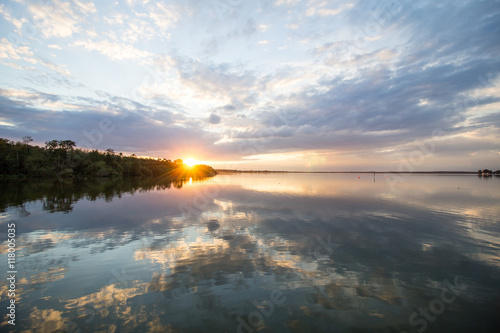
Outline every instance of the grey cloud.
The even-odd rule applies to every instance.
[[[237,66],[226,64],[206,64],[192,58],[176,56],[175,60],[177,69],[182,81],[186,84],[194,87],[201,92],[216,95],[230,96],[233,104],[246,103],[251,103],[254,98],[253,91],[257,80],[253,73],[248,71],[241,72]]]
[[[208,122],[212,124],[219,124],[221,120],[221,117],[218,115],[214,113],[210,114],[210,115],[208,119]]]
[[[475,89],[485,88],[484,79],[493,82],[499,75],[500,63],[497,59],[498,44],[494,39],[499,29],[498,10],[491,13],[489,4],[469,2],[465,6],[453,8],[449,11],[441,7],[437,16],[431,12],[436,8],[423,6],[416,17],[412,17],[409,8],[401,8],[403,15],[394,19],[402,29],[413,31],[413,38],[392,61],[391,65],[371,60],[380,50],[355,56],[354,61],[366,63],[357,67],[358,75],[350,80],[339,77],[319,82],[323,88],[328,88],[327,93],[312,93],[311,89],[290,96],[297,103],[284,109],[262,111],[259,118],[263,127],[288,125],[298,130],[288,144],[305,147],[309,141],[312,147],[337,146],[351,147],[359,141],[369,146],[394,144],[395,139],[399,143],[429,137],[433,130],[438,128],[450,134],[468,131],[467,127],[456,126],[465,119],[465,114],[470,107],[485,105],[496,102],[497,98],[470,97]],[[357,134],[353,137],[335,134],[344,130],[354,133],[381,131],[393,131],[375,138]],[[323,49],[318,49],[314,52],[319,56],[340,46],[336,43],[325,43]],[[305,124],[318,129],[307,137],[298,134]],[[453,34],[444,29],[446,22],[456,24],[463,21],[464,25],[451,30]],[[284,143],[274,140],[269,146],[284,147]],[[440,21],[439,15],[445,13],[449,16]],[[422,16],[430,18],[422,23]]]
[[[59,96],[54,94],[44,93],[33,89],[27,88],[25,88],[22,92],[27,93],[18,97],[23,99],[23,101],[31,103],[36,102],[55,102],[60,100]],[[0,96],[10,95],[9,94],[10,90],[0,88]],[[20,91],[22,90],[18,90],[16,91]]]
[[[226,36],[226,38],[237,38],[242,36],[247,37],[251,36],[257,32],[257,25],[254,19],[252,18],[247,18],[245,22],[245,23],[240,26],[238,26],[233,30],[229,32]]]
[[[481,127],[492,127],[496,129],[500,129],[500,109],[499,111],[483,116],[473,119],[473,123],[478,126]],[[499,100],[500,102],[500,98],[499,98],[495,100],[498,102]]]
[[[248,151],[261,153],[289,151],[295,149],[314,149],[333,148],[340,151],[371,149],[392,146],[430,137],[434,129],[439,128],[448,134],[465,132],[471,129],[459,125],[470,101],[457,99],[483,86],[478,77],[491,75],[491,80],[498,78],[499,64],[495,56],[498,46],[492,41],[499,25],[494,23],[496,15],[468,3],[466,7],[454,7],[449,10],[423,6],[419,9],[400,7],[400,16],[392,18],[391,24],[413,34],[408,44],[400,46],[390,64],[374,61],[375,57],[387,49],[380,49],[355,56],[351,60],[357,67],[357,76],[348,80],[341,76],[320,80],[316,83],[323,89],[311,87],[285,97],[291,103],[284,107],[279,107],[279,97],[275,106],[255,108],[259,96],[270,82],[294,74],[294,67],[285,68],[273,74],[259,78],[255,73],[237,71],[237,67],[226,64],[207,64],[185,57],[176,56],[176,64],[183,82],[195,86],[200,91],[232,97],[232,107],[215,110],[209,118],[209,123],[219,123],[218,114],[233,116],[239,114],[244,115],[246,107],[252,108],[252,117],[245,119],[248,128],[243,131],[230,131],[234,142],[216,145],[215,151],[221,154],[237,154],[243,157]],[[145,121],[151,110],[114,100],[114,104],[126,109],[133,109],[137,130],[145,131],[149,123]],[[455,28],[455,35],[443,30],[446,23],[458,22],[469,13],[474,13],[482,23],[472,29],[473,19],[466,20],[464,26]],[[472,101],[476,106],[494,103],[495,99],[479,98]],[[324,43],[326,53],[346,44]],[[161,130],[154,127],[148,134],[162,137]],[[163,120],[167,123],[172,115],[168,112],[163,114]],[[470,125],[481,129],[487,120]],[[241,149],[244,145],[259,147],[255,150]],[[449,15],[444,21],[438,18],[443,12]],[[455,111],[452,116],[444,117],[450,109]],[[428,17],[425,24],[421,23],[423,17]],[[432,15],[432,10],[439,10],[438,14]],[[460,35],[468,36],[465,41]],[[318,50],[318,56],[324,54]]]
[[[0,117],[16,124],[16,126],[2,126],[2,132],[7,138],[18,139],[26,135],[30,135],[39,143],[54,139],[72,139],[82,148],[102,149],[111,148],[117,151],[144,152],[179,152],[191,145],[209,148],[218,138],[203,131],[200,124],[193,122],[187,124],[183,116],[175,115],[165,110],[148,110],[146,106],[121,98],[113,98],[117,104],[105,101],[94,101],[95,105],[100,103],[112,105],[114,111],[121,112],[105,113],[89,110],[85,112],[44,110],[28,106],[24,103],[0,96]],[[123,107],[127,104],[135,108],[129,110]],[[177,119],[182,122],[183,126],[177,126]]]

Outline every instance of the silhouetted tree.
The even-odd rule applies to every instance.
[[[134,155],[124,157],[122,153],[117,154],[111,149],[101,152],[97,150],[87,150],[77,149],[74,141],[68,140],[53,140],[45,142],[45,147],[32,146],[28,144],[33,141],[30,137],[25,137],[22,142],[16,142],[0,138],[0,176],[5,177],[55,177],[62,178],[75,176],[80,177],[121,177],[125,176],[158,177],[182,178],[212,176],[216,174],[215,170],[209,166],[201,165],[191,169],[186,169],[181,158],[173,162],[169,159],[139,158]]]

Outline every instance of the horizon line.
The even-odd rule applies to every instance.
[[[246,170],[228,169],[224,169],[214,168],[218,172],[231,172],[254,173],[356,173],[391,174],[426,174],[437,173],[460,174],[478,174],[478,171],[450,171],[446,170],[424,171],[299,171],[277,170]]]

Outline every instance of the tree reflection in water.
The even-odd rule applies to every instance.
[[[164,177],[146,179],[140,178],[121,179],[99,178],[95,178],[88,180],[64,180],[8,181],[0,182],[0,212],[5,212],[5,210],[11,207],[18,207],[18,212],[20,217],[25,217],[31,214],[26,207],[26,203],[32,202],[40,200],[43,202],[43,210],[52,213],[58,212],[67,213],[71,212],[75,203],[83,199],[94,201],[103,199],[107,202],[111,202],[114,197],[120,198],[125,193],[132,194],[139,192],[170,189],[172,186],[177,189],[181,189],[190,179],[180,179]],[[191,181],[201,181],[208,177],[200,177],[198,178],[191,178]]]

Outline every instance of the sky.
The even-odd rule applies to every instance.
[[[117,152],[170,159],[191,158],[218,168],[250,170],[345,171],[410,171],[500,169],[500,0],[450,1],[188,0],[157,1],[141,0],[113,1],[61,0],[0,0],[0,137],[17,141],[30,135],[38,146],[49,140],[74,140],[79,148],[104,150],[110,148]]]

